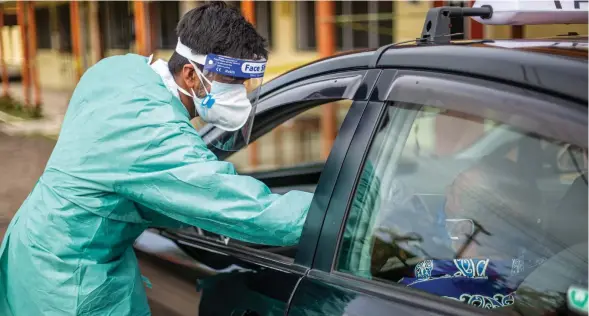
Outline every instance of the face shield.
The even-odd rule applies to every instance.
[[[189,91],[190,95],[193,99],[198,118],[194,124],[198,131],[205,125],[210,124],[226,132],[213,141],[212,145],[221,150],[228,151],[235,151],[245,146],[249,143],[256,108],[266,66],[266,59],[248,60],[213,54],[203,55],[193,54],[191,49],[178,41],[176,52],[190,61],[193,65],[202,87],[196,91]]]

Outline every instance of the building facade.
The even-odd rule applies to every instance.
[[[41,1],[35,3],[37,52],[36,56],[41,88],[70,89],[78,82],[74,70],[73,42],[72,29],[78,28],[80,36],[81,68],[85,69],[104,57],[129,52],[136,52],[136,13],[138,6],[130,1],[113,1],[79,2],[76,16],[71,13],[71,1]],[[334,1],[335,10],[334,21],[335,52],[367,48],[375,48],[392,42],[414,39],[420,35],[425,14],[437,1]],[[318,58],[316,28],[316,1],[253,1],[256,28],[269,40],[270,57],[268,67],[269,78]],[[190,9],[199,5],[200,1],[153,1],[145,3],[146,10],[145,22],[149,37],[148,49],[158,57],[165,58],[170,56],[176,42],[174,28],[179,18]],[[1,30],[7,65],[14,70],[21,66],[23,56],[20,30],[17,21],[17,11],[16,2],[4,2],[4,25]],[[525,26],[524,37],[542,37],[556,35],[571,30],[571,26]],[[485,26],[483,37],[508,38],[512,36],[510,26]],[[461,21],[457,24],[468,37],[469,23]],[[446,5],[468,5],[468,2],[446,1]],[[573,27],[581,33],[586,33],[586,24]],[[241,1],[229,1],[231,5],[241,8]]]
[[[176,44],[175,26],[182,14],[206,1],[41,1],[25,5],[15,1],[1,2],[4,23],[0,26],[4,60],[11,72],[18,72],[34,65],[35,71],[30,80],[42,89],[73,90],[83,71],[105,57],[133,52],[165,59],[171,55]],[[433,6],[449,5],[458,6],[470,6],[473,1],[447,1],[392,0],[388,1],[333,1],[320,3],[316,1],[228,1],[230,5],[240,8],[244,14],[268,40],[270,53],[265,81],[279,74],[327,55],[343,51],[378,47],[389,43],[414,39],[420,36],[426,12]],[[300,115],[257,142],[245,152],[234,155],[231,159],[241,170],[277,167],[324,160],[350,103],[342,102],[314,109]],[[586,35],[587,25],[566,26],[556,25],[515,27],[503,26],[483,26],[467,18],[453,21],[452,30],[456,38],[483,38],[546,37],[573,31]],[[326,24],[330,25],[328,43],[318,30]],[[432,131],[437,127],[424,125],[421,131]],[[331,120],[331,124],[322,124],[322,120]],[[23,23],[28,29],[23,37]],[[35,46],[31,47],[33,37]]]

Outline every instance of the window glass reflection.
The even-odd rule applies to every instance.
[[[517,308],[530,310],[555,311],[563,306],[567,289],[572,285],[587,286],[587,149],[568,145],[565,140],[546,139],[537,134],[462,113],[448,112],[412,104],[404,104],[389,108],[370,147],[348,216],[338,259],[337,270],[382,282],[391,282],[487,309],[507,310]]]

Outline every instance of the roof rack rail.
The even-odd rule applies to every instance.
[[[451,40],[450,32],[451,24],[450,17],[480,17],[483,19],[490,19],[493,14],[493,8],[489,5],[484,5],[477,8],[447,7],[443,7],[431,8],[427,13],[421,36],[417,41],[419,45],[436,44],[450,44]]]

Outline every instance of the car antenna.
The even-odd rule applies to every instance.
[[[437,44],[436,45],[450,44],[451,40],[451,36],[449,36],[451,29],[451,17],[480,17],[483,19],[490,19],[493,14],[493,8],[489,5],[483,5],[483,6],[475,8],[449,7],[451,6],[432,8],[427,12],[421,36],[418,40],[419,45]]]

